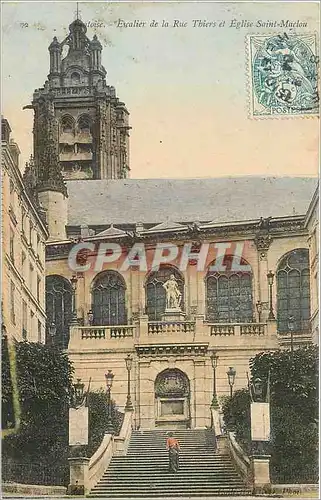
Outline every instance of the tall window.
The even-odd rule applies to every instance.
[[[10,258],[13,263],[14,263],[14,232],[11,228],[10,230]]]
[[[37,276],[37,301],[40,302],[40,294],[41,280],[39,276]]]
[[[277,269],[277,320],[279,332],[289,332],[289,318],[292,317],[291,322],[296,332],[309,330],[310,324],[310,286],[309,263],[309,251],[306,249],[297,249],[290,252],[283,257],[280,262]]]
[[[223,264],[226,268],[225,272],[208,271],[206,278],[206,301],[207,321],[232,323],[253,322],[253,316],[252,279],[252,271],[233,271],[233,256],[225,256]],[[245,260],[241,258],[241,265],[248,265]],[[214,261],[210,266],[215,265]]]
[[[35,316],[34,312],[30,310],[30,329],[31,335],[33,338],[34,334],[34,320]]]
[[[26,256],[25,252],[22,251],[21,256],[21,269],[23,278],[26,278],[26,268],[25,270],[26,264],[25,264],[26,262]]]
[[[40,320],[38,320],[38,342],[41,342],[42,340],[42,325]]]
[[[94,317],[93,322],[94,325],[114,325],[127,324],[127,314],[125,300],[125,292],[126,288],[125,283],[122,277],[118,272],[112,271],[106,271],[98,275],[94,281],[92,289],[92,309]]]
[[[46,278],[46,305],[47,323],[48,327],[53,324],[54,324],[56,332],[55,335],[54,342],[63,348],[67,348],[69,340],[69,325],[72,314],[72,290],[70,282],[61,276],[57,275],[53,275]]]
[[[146,308],[148,317],[150,321],[159,321],[161,320],[166,308],[166,292],[163,285],[173,274],[175,278],[182,296],[180,307],[183,311],[184,307],[184,279],[180,272],[174,266],[162,266],[158,271],[152,272],[149,275],[146,282]]]
[[[10,310],[11,320],[12,324],[16,325],[15,310],[15,285],[11,280],[10,285]]]
[[[13,182],[10,178],[10,205],[13,210],[14,210],[15,206],[15,202],[14,204],[15,198],[15,187]]]
[[[32,294],[34,294],[33,283],[33,276],[34,272],[34,268],[30,263],[29,268],[29,288]]]
[[[23,299],[22,302],[22,338],[23,340],[27,340],[27,320],[28,322],[27,315],[27,304]]]
[[[61,120],[60,124],[61,130],[64,133],[72,133],[74,132],[75,122],[73,117],[69,115],[64,115]]]
[[[33,225],[31,221],[30,220],[29,227],[29,243],[33,248]]]
[[[87,115],[81,115],[78,120],[78,128],[80,133],[90,133],[91,121],[90,117]]]
[[[25,225],[26,215],[26,211],[24,207],[22,207],[22,210],[21,214],[22,220],[21,218],[22,223],[21,228],[23,235],[25,235]]]

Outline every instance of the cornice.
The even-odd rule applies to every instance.
[[[204,356],[207,354],[209,343],[187,343],[185,344],[138,344],[134,346],[139,357],[146,357],[173,356],[184,355]]]

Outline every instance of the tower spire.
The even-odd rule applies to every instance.
[[[79,2],[77,2],[76,6],[77,4],[76,11],[76,20],[77,20],[81,19],[79,17]]]

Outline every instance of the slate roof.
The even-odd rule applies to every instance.
[[[138,222],[146,224],[160,224],[164,222],[191,222],[195,221],[221,223],[254,220],[264,217],[281,217],[305,214],[317,185],[317,178],[293,177],[264,177],[249,176],[243,177],[200,178],[190,179],[132,179],[110,180],[78,180],[66,182],[69,195],[68,204],[68,226],[82,225],[133,224]]]

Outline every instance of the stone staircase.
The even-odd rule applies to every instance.
[[[181,496],[190,497],[196,497],[249,495],[250,491],[236,472],[228,455],[221,455],[215,454],[215,445],[212,430],[174,430],[174,436],[180,441],[180,470],[176,473],[168,473],[168,454],[166,447],[167,430],[147,430],[145,431],[133,431],[130,441],[127,456],[114,456],[109,466],[102,478],[90,493],[90,497],[118,498],[171,497]]]

